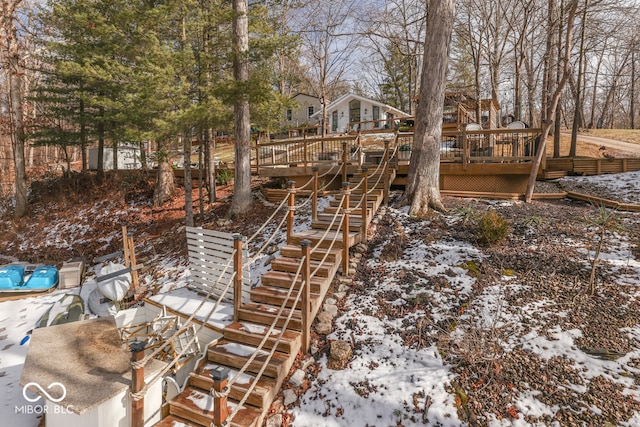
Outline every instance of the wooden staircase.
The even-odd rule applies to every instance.
[[[341,264],[344,245],[352,246],[362,241],[362,208],[351,211],[348,241],[344,241],[340,225],[341,218],[339,200],[330,203],[312,222],[312,228],[292,235],[288,244],[280,249],[280,257],[272,261],[270,271],[261,276],[261,285],[251,290],[249,303],[243,304],[238,311],[238,320],[224,328],[223,338],[209,345],[206,355],[190,375],[186,389],[168,403],[168,416],[156,425],[160,427],[187,426],[209,426],[213,418],[214,399],[208,394],[213,385],[211,371],[217,367],[225,367],[231,369],[231,379],[246,363],[264,337],[286,298],[302,260],[301,240],[311,240],[311,249],[319,244],[319,248],[311,253],[310,269],[317,272],[310,280],[310,295],[311,319],[315,318],[333,279]],[[277,342],[281,329],[274,330],[257,356],[244,373],[231,387],[228,396],[228,405],[233,411],[252,383],[256,382],[256,375],[266,360],[268,352],[276,346],[276,351],[242,408],[231,422],[230,426],[260,426],[271,405],[291,368],[299,351],[307,352],[302,347],[302,322],[301,303],[293,304],[303,280],[301,274],[297,279],[290,298],[286,302],[282,315],[276,322],[276,328],[283,328],[287,316],[292,315],[281,340]],[[378,185],[367,197],[367,226],[383,201],[382,178]],[[355,207],[362,199],[362,189],[352,192],[350,206]],[[350,180],[350,187],[356,187],[363,177],[355,174]],[[378,181],[378,175],[369,176],[370,188]],[[323,241],[322,239],[337,212],[338,217]],[[333,247],[329,249],[333,237],[337,238]]]

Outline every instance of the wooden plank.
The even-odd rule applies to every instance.
[[[594,196],[573,192],[568,192],[567,197],[577,200],[584,201],[592,204],[596,206],[601,206],[613,209],[624,211],[640,212],[640,205],[630,204],[626,203],[622,203],[615,201]]]
[[[460,191],[442,190],[439,192],[443,195],[455,197],[470,198],[494,199],[503,200],[518,200],[522,198],[523,194],[515,193],[482,192]]]

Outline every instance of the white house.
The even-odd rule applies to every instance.
[[[292,109],[287,109],[285,115],[285,125],[289,128],[296,128],[304,126],[314,126],[318,124],[318,118],[311,119],[317,112],[321,110],[321,102],[320,98],[310,95],[302,93],[299,93],[292,98],[297,102],[297,107]]]
[[[140,146],[135,144],[121,143],[118,147],[117,155],[118,157],[118,170],[131,169],[141,169],[142,165],[140,158]],[[103,170],[113,170],[113,148],[110,146],[105,146],[103,152]],[[94,170],[98,169],[98,162],[99,148],[89,148],[89,169]]]
[[[385,129],[393,129],[398,123],[398,119],[410,117],[410,115],[389,105],[361,96],[353,94],[345,94],[327,106],[328,122],[328,128],[330,133],[342,133],[350,131]],[[319,122],[322,118],[322,111],[320,110],[311,117]]]

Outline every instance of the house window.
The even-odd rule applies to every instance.
[[[332,118],[331,131],[333,132],[337,132],[338,126],[338,111],[333,111],[332,114]]]
[[[291,109],[287,109],[286,112],[287,121],[291,121],[292,119],[292,111]]]
[[[380,111],[379,106],[373,106],[372,109],[372,119],[374,122],[374,128],[379,128],[381,124],[381,123],[376,121],[380,120]]]
[[[314,106],[309,106],[308,109],[308,118],[312,118],[311,117],[314,113]]]
[[[356,100],[353,100],[349,102],[349,121],[353,123],[356,123],[361,121],[361,105],[360,101]]]

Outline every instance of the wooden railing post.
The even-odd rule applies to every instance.
[[[308,142],[306,132],[303,137],[304,142],[303,143],[303,148],[304,164],[305,170],[308,164]]]
[[[288,184],[289,197],[288,204],[289,210],[287,216],[287,244],[291,243],[293,231],[294,222],[295,206],[295,192],[296,194],[295,185],[295,181],[289,181]]]
[[[318,207],[318,201],[319,181],[318,166],[314,165],[312,168],[313,173],[312,196],[312,221],[317,221]]]
[[[260,159],[260,145],[259,141],[256,141],[256,171],[257,175],[259,175]]]
[[[126,239],[127,240],[129,264],[128,267],[131,267],[132,269],[131,273],[132,279],[133,290],[137,293],[139,289],[139,277],[137,267],[137,263],[134,244],[133,236],[133,232],[127,232]]]
[[[213,397],[213,424],[216,426],[223,426],[229,414],[229,408],[227,402],[227,395],[224,391],[227,386],[230,369],[224,367],[218,366],[211,370],[211,374],[213,382],[211,393]]]
[[[342,141],[342,181],[345,182],[347,181],[347,166],[349,153],[348,152],[348,146],[346,141]]]
[[[385,139],[384,143],[385,147],[383,162],[384,160],[384,166],[383,168],[384,178],[383,201],[385,205],[388,205],[389,199],[389,189],[390,185],[389,178],[389,145],[390,141]]]
[[[368,207],[367,209],[368,191],[368,167],[362,167],[363,181],[362,187],[363,195],[363,200],[361,205],[362,213],[362,242],[367,243],[367,215]]]
[[[469,162],[469,147],[466,130],[466,126],[462,126],[462,147],[463,145],[462,156],[463,170],[467,170],[467,165]]]
[[[310,248],[311,241],[307,240],[304,240],[300,242],[303,260],[302,271],[301,300],[302,332],[302,349],[305,354],[308,351],[310,344],[311,309],[310,304],[310,283],[311,279],[310,260],[311,253]]]
[[[144,352],[146,344],[144,341],[136,341],[128,345],[131,351],[131,360],[133,365],[132,374],[132,381],[131,390],[132,394],[131,399],[131,427],[144,427],[144,397],[136,397],[135,394],[141,392],[144,387],[144,366],[138,366],[138,363],[143,359],[145,354]]]
[[[342,183],[342,190],[344,198],[342,209],[342,214],[344,215],[342,232],[343,231],[343,257],[342,274],[347,277],[349,273],[349,245],[350,211],[350,192],[349,187],[350,183],[346,181]]]
[[[234,270],[235,274],[234,283],[234,321],[238,322],[239,316],[239,311],[242,305],[242,293],[243,271],[243,240],[242,235],[238,234],[233,235],[234,243]]]

